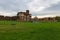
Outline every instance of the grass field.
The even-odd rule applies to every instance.
[[[27,22],[23,22],[9,21],[0,21],[0,40],[60,40],[60,22],[41,22],[35,23]]]

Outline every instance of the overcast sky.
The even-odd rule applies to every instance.
[[[49,16],[54,15],[52,16],[56,15],[60,15],[60,0],[0,0],[0,15],[11,16],[16,15],[18,11],[24,11],[28,9],[29,11],[30,9],[30,13],[34,16],[46,16],[51,15]]]

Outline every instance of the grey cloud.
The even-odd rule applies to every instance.
[[[21,0],[0,0],[0,14],[4,15],[8,15],[13,16],[11,15],[16,15],[16,13],[20,10],[25,10],[26,8],[26,3],[28,2]],[[5,12],[5,13],[4,14],[4,12]]]
[[[19,0],[0,0],[0,10],[4,10],[7,11],[5,10],[17,11],[21,9],[21,10],[24,9],[25,9],[25,3],[23,1]]]
[[[44,10],[47,11],[60,11],[60,2],[57,4],[50,5],[52,6]]]

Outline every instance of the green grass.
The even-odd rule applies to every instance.
[[[60,40],[60,22],[41,22],[35,23],[27,22],[23,22],[9,21],[0,21],[0,40]]]

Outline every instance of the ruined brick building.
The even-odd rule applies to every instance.
[[[30,15],[29,10],[26,10],[26,12],[18,12],[17,17],[17,21],[30,21],[31,19],[31,13]]]

